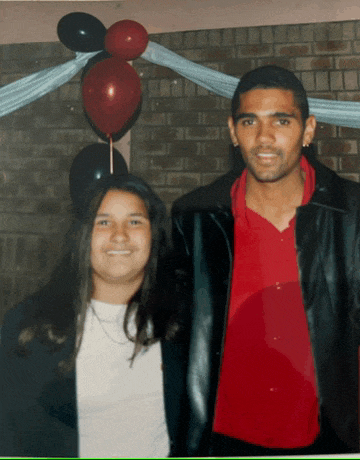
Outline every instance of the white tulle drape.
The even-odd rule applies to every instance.
[[[0,118],[40,98],[44,95],[56,89],[67,82],[86,65],[87,61],[97,53],[82,53],[78,52],[73,60],[51,68],[40,71],[0,88]],[[235,77],[227,75],[192,62],[153,42],[149,42],[147,48],[141,57],[149,62],[169,68],[200,86],[205,88],[213,93],[227,98],[231,98],[239,80]],[[310,110],[317,118],[321,122],[347,127],[360,128],[360,103],[309,98]]]

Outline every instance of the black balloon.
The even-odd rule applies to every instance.
[[[110,175],[110,148],[108,144],[96,143],[88,146],[81,150],[72,163],[69,176],[70,194],[75,209],[81,212],[81,208],[86,192],[87,188],[97,180]],[[113,174],[117,175],[128,174],[128,169],[125,160],[118,150],[113,148]]]
[[[57,29],[59,40],[68,48],[73,51],[86,52],[98,51],[104,49],[104,41],[106,33],[106,28],[97,18],[89,14],[80,12],[73,12],[75,13],[70,13],[61,18],[58,24]]]

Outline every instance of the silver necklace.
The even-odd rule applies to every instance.
[[[94,315],[98,321],[100,325],[100,326],[107,337],[113,342],[120,345],[124,345],[128,343],[128,341],[122,342],[120,342],[114,339],[106,330],[102,323],[105,322],[109,323],[113,323],[113,321],[101,320],[99,316],[97,314],[95,309],[92,304],[91,307],[92,310]]]

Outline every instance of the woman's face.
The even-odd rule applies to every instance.
[[[145,267],[149,259],[151,248],[151,226],[147,210],[144,201],[139,197],[131,192],[116,190],[109,190],[105,196],[98,210],[92,231],[91,250],[91,264],[93,271],[93,281],[95,289],[101,285],[102,288],[111,285],[112,287],[133,284],[139,284],[143,281]]]

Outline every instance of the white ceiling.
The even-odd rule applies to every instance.
[[[301,23],[341,21],[360,19],[360,2],[352,0],[284,0],[134,0],[112,1],[90,0],[82,1],[56,1],[48,0],[38,1],[34,0],[14,1],[0,1],[0,44],[11,43],[57,41],[56,29],[58,21],[66,14],[76,11],[83,11],[94,15],[107,27],[122,19],[132,19],[141,23],[149,33],[159,33],[177,31],[267,25]]]

